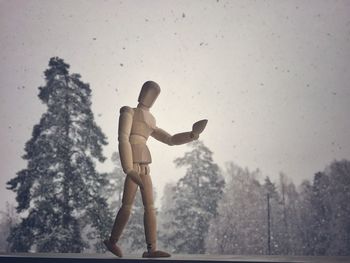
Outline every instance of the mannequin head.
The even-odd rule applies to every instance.
[[[143,106],[147,108],[148,108],[152,107],[160,92],[160,88],[158,84],[156,82],[150,81],[148,81],[144,83],[142,87],[139,95],[138,102]]]

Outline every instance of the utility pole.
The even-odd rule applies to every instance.
[[[270,195],[271,194],[267,193],[267,220],[268,224],[267,226],[268,242],[268,255],[271,255],[271,240],[270,223]]]

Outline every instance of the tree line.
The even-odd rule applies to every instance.
[[[159,234],[164,246],[176,253],[199,253],[222,254],[257,255],[310,255],[314,256],[337,255],[350,255],[350,160],[333,161],[324,171],[315,173],[312,182],[305,180],[298,187],[285,174],[280,173],[278,183],[273,182],[258,169],[254,171],[239,166],[231,162],[227,164],[220,177],[220,170],[204,168],[202,161],[195,159],[198,155],[197,151],[202,152],[210,151],[202,143],[197,142],[191,146],[195,149],[187,154],[182,158],[175,160],[176,164],[187,164],[188,168],[185,176],[173,185],[167,185],[164,192],[162,206],[160,213],[162,227]],[[210,177],[215,179],[208,184],[198,184],[203,178],[204,173],[210,173]]]
[[[222,170],[214,161],[210,150],[201,140],[189,144],[190,151],[173,161],[177,167],[186,167],[186,174],[175,183],[168,184],[165,188],[158,216],[159,244],[173,253],[184,253],[301,255],[350,255],[350,164],[348,160],[334,161],[324,171],[315,173],[312,181],[305,181],[297,187],[285,174],[281,173],[278,182],[273,182],[259,170],[251,171],[231,162]],[[16,214],[10,207],[0,223],[0,229],[8,241],[0,240],[1,249],[16,252],[105,252],[101,241],[108,236],[117,210],[121,203],[124,179],[118,154],[114,152],[112,159],[115,169],[109,173],[99,173],[95,167],[97,162],[106,161],[101,148],[107,144],[107,138],[95,122],[91,106],[91,91],[89,84],[82,82],[80,74],[70,74],[68,64],[58,57],[52,57],[49,62],[49,68],[44,72],[46,85],[39,88],[39,98],[47,107],[38,124],[34,126],[31,139],[26,143],[23,157],[27,162],[27,166],[8,182],[8,189],[16,193]],[[121,246],[128,253],[144,250],[143,209],[141,198],[138,192],[131,218],[121,240]]]

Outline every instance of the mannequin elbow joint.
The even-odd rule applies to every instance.
[[[167,140],[167,144],[170,146],[174,146],[175,145],[173,141],[172,142],[172,137],[171,137]]]
[[[118,141],[121,142],[129,142],[129,136],[123,134],[118,136]]]

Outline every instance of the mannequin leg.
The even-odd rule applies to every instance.
[[[156,251],[156,218],[154,206],[153,195],[153,188],[151,178],[149,172],[149,166],[141,164],[141,178],[143,182],[144,189],[141,191],[142,199],[144,207],[144,221],[145,235],[147,246],[148,251]]]
[[[147,251],[143,253],[143,258],[153,258],[170,257],[170,254],[164,251],[156,250],[157,244],[156,245],[157,237],[156,216],[155,212],[153,196],[153,190],[149,167],[148,165],[141,165],[141,178],[143,182],[144,189],[141,191],[142,199],[144,207],[144,222],[145,234],[147,246]]]
[[[112,243],[116,243],[119,239],[127,223],[131,213],[131,209],[133,204],[136,193],[138,187],[136,183],[135,183],[128,177],[126,177],[124,185],[124,188],[122,200],[122,205],[118,212],[111,232],[110,241]],[[138,164],[134,164],[134,169],[138,172],[140,168]]]

